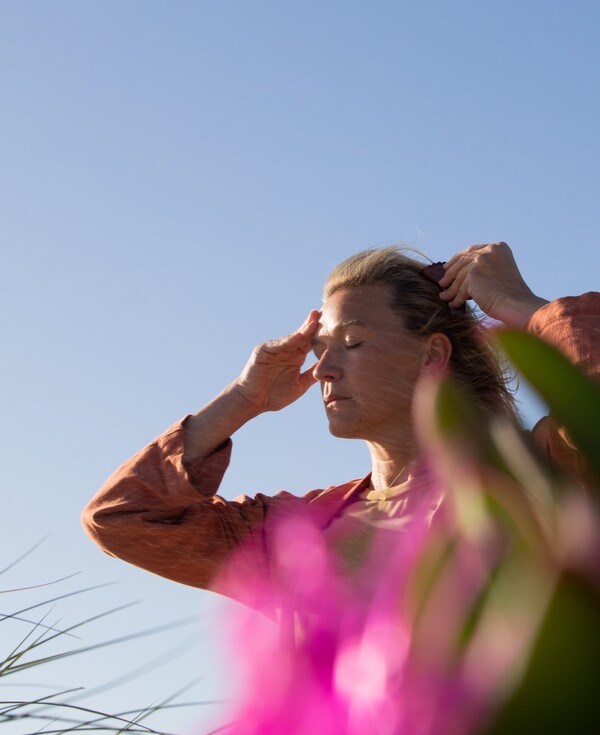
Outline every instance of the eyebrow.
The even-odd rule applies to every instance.
[[[335,325],[334,332],[342,330],[350,326],[358,326],[363,327],[368,325],[358,319],[347,319]],[[312,345],[322,343],[317,334],[311,341]]]

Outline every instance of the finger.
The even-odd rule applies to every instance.
[[[454,255],[445,262],[444,267],[447,271],[448,270],[453,267],[458,260],[466,257],[468,260],[470,255],[474,254],[474,252],[482,249],[489,246],[484,244],[475,244],[464,249],[460,251]]]
[[[469,265],[471,261],[466,256],[461,256],[454,261],[454,264],[448,267],[448,263],[445,264],[446,272],[444,276],[440,279],[439,284],[443,289],[449,287],[461,270]]]
[[[310,334],[311,338],[318,327],[318,326],[321,315],[320,311],[313,309],[309,314],[307,318],[300,327],[298,331],[306,335]]]
[[[457,293],[453,299],[448,302],[449,307],[456,309],[461,307],[470,297],[466,282],[463,282]]]
[[[321,313],[317,310],[313,309],[297,330],[282,338],[270,340],[258,346],[257,351],[261,352],[265,355],[273,355],[282,354],[300,351],[304,355],[308,354],[312,347],[312,339],[318,328]]]
[[[454,298],[467,278],[470,268],[471,263],[468,263],[458,271],[453,279],[450,279],[448,287],[440,294],[440,298],[445,301],[449,301]],[[440,285],[443,285],[440,280]]]
[[[465,278],[464,280],[453,285],[452,289],[445,291],[440,294],[440,298],[453,308],[458,308],[455,302],[460,301],[459,305],[471,298],[467,280]]]
[[[313,309],[301,325],[296,330],[286,337],[282,338],[282,341],[297,337],[299,335],[305,339],[312,339],[318,327],[321,312],[317,310]]]
[[[318,382],[313,373],[319,361],[317,361],[308,368],[301,373],[299,377],[300,384],[303,392],[307,391],[311,386]]]
[[[313,343],[313,339],[319,327],[319,320],[321,316],[321,312],[316,310],[312,310],[307,319],[295,335],[290,335],[295,339],[291,339],[289,344],[299,350],[306,354],[312,349]]]
[[[463,305],[467,299],[471,298],[469,292],[469,279],[467,278],[468,270],[464,270],[458,277],[451,286],[440,294],[440,298],[447,303],[451,309],[457,309]]]
[[[261,350],[264,354],[284,356],[292,356],[296,354],[306,355],[311,349],[311,340],[300,333],[297,332],[293,334],[277,340],[272,340],[261,345]]]
[[[310,349],[312,338],[316,332],[319,323],[320,313],[316,310],[312,310],[304,322],[299,326],[297,330],[284,337],[266,342],[265,345],[270,351],[287,350],[293,350],[308,347],[307,351]]]
[[[448,271],[449,269],[453,267],[458,260],[464,256],[465,251],[460,251],[447,260],[444,264],[444,269]]]

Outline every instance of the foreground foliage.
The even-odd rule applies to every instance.
[[[68,626],[63,626],[52,618],[56,603],[99,589],[105,584],[46,597],[39,602],[0,613],[0,629],[5,650],[0,651],[0,725],[10,732],[55,734],[75,731],[120,733],[125,732],[158,735],[158,731],[146,722],[155,712],[177,706],[190,706],[176,702],[179,692],[167,697],[163,701],[144,708],[110,713],[85,705],[90,693],[78,688],[54,691],[41,697],[23,696],[31,691],[31,685],[23,684],[23,675],[35,678],[36,671],[63,659],[89,654],[98,649],[124,643],[138,637],[150,636],[193,621],[187,620],[135,633],[92,645],[74,645],[78,638],[76,631],[98,619],[117,613],[130,605],[120,606]],[[32,587],[15,589],[0,589],[0,601],[5,605],[20,597]],[[68,581],[68,577],[40,586],[49,589]],[[9,699],[2,693],[16,691],[22,695]],[[25,557],[20,558],[0,573],[6,572]]]
[[[259,615],[242,615],[232,645],[235,658],[244,665],[246,687],[230,724],[220,731],[235,735],[499,735],[600,732],[597,684],[600,678],[600,517],[597,489],[600,485],[600,390],[553,349],[528,335],[503,331],[498,338],[508,355],[545,401],[581,453],[589,487],[585,490],[545,464],[522,431],[509,423],[480,417],[451,380],[425,386],[419,394],[417,431],[437,487],[446,498],[430,529],[415,513],[416,522],[399,534],[394,553],[378,554],[376,536],[362,566],[351,581],[342,576],[324,543],[321,531],[308,517],[289,518],[279,529],[271,565],[278,580],[278,626]],[[35,700],[0,700],[0,724],[25,724],[24,732],[65,733],[73,730],[156,733],[145,721],[156,709],[171,706],[170,699],[148,709],[108,714],[74,703],[72,691],[58,691]],[[56,641],[71,642],[73,632],[91,619],[63,628],[48,618],[54,602],[88,591],[81,589],[0,615],[0,624],[20,622],[25,631],[0,659],[0,682],[64,658],[92,651],[97,645],[52,652]],[[240,597],[267,597],[267,590],[244,590]],[[425,494],[421,511],[425,519],[429,500]]]
[[[293,518],[281,526],[272,566],[283,589],[279,590],[280,628],[252,615],[240,621],[234,651],[246,661],[247,691],[227,732],[237,735],[364,735],[481,735],[600,732],[600,707],[596,690],[600,679],[600,518],[597,496],[548,467],[530,444],[527,435],[508,422],[487,420],[476,412],[451,380],[425,386],[418,396],[419,435],[429,466],[446,498],[430,529],[418,522],[398,535],[397,548],[382,564],[381,555],[367,556],[359,574],[348,585],[326,549],[320,530],[307,518]],[[584,456],[592,487],[600,475],[600,391],[552,348],[527,335],[505,332],[499,338],[505,351],[545,400]],[[366,604],[353,590],[371,590]]]

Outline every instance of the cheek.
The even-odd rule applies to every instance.
[[[370,381],[370,389],[374,394],[379,396],[382,401],[404,399],[408,399],[413,395],[415,384],[415,375],[406,371],[394,371],[384,375],[378,375]]]

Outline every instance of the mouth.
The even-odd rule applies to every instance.
[[[350,400],[348,399],[350,398],[343,396],[331,395],[323,399],[326,407],[327,408],[332,407],[344,401]]]

